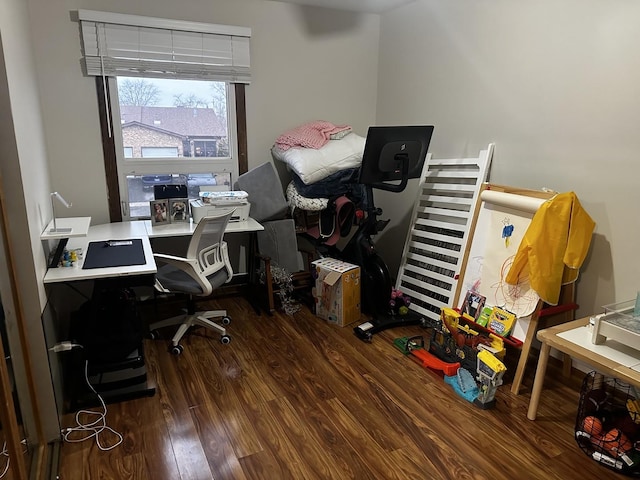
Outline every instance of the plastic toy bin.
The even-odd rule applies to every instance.
[[[634,387],[613,378],[606,377],[596,372],[591,372],[583,379],[575,428],[575,439],[582,450],[591,458],[616,472],[640,478],[640,451],[636,447],[640,448],[640,400]]]

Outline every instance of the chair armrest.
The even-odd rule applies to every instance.
[[[194,273],[196,268],[198,267],[198,263],[197,259],[189,259],[172,255],[156,253],[154,253],[154,259],[159,260],[164,263],[170,264],[185,271],[185,272],[189,273],[189,271],[184,268],[191,268]]]
[[[227,268],[228,277],[225,283],[229,283],[233,277],[233,271],[228,254],[228,247],[226,242],[223,242],[222,245],[221,252],[222,260],[224,263],[226,270]]]

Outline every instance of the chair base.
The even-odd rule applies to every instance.
[[[226,310],[216,310],[214,311],[200,311],[193,314],[187,314],[187,313],[166,319],[153,323],[149,326],[150,331],[170,326],[179,325],[178,329],[171,340],[172,347],[178,347],[180,341],[189,328],[193,326],[199,326],[211,329],[220,333],[222,343],[227,343],[230,338],[226,333],[226,329],[221,325],[211,320],[213,318],[221,318],[224,325],[228,324],[230,320],[227,314]]]

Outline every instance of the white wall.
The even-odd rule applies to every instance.
[[[381,24],[377,124],[434,124],[435,130],[430,149],[435,158],[474,156],[491,142],[496,144],[490,181],[511,186],[533,188],[549,187],[558,191],[574,191],[597,225],[589,257],[583,267],[576,291],[582,317],[601,310],[603,304],[632,299],[640,288],[640,260],[638,256],[640,152],[640,57],[636,54],[640,39],[640,3],[627,0],[542,0],[534,2],[515,2],[508,0],[420,0],[382,16]],[[396,197],[378,195],[385,213],[395,219],[377,242],[392,272],[397,272],[400,256],[391,236],[406,234],[415,192]]]
[[[74,202],[71,215],[92,215],[95,224],[108,221],[102,154],[94,80],[81,75],[78,26],[71,13],[80,8],[239,25],[252,28],[253,83],[247,89],[250,168],[270,159],[269,149],[278,133],[311,119],[350,123],[362,135],[370,124],[434,123],[435,133],[430,150],[436,158],[475,155],[490,142],[496,143],[491,181],[527,188],[549,187],[559,191],[574,190],[597,223],[591,254],[582,270],[578,288],[579,314],[588,314],[606,303],[632,298],[639,286],[634,234],[638,229],[638,190],[634,188],[639,168],[634,155],[639,147],[635,128],[640,118],[640,61],[634,53],[639,39],[640,5],[629,0],[547,0],[517,4],[504,0],[420,0],[380,16],[298,6],[264,0],[185,0],[181,2],[109,0],[29,0],[30,14],[52,186]],[[415,194],[415,183],[401,196],[376,191],[376,201],[394,221],[377,238],[378,247],[393,273],[397,270],[400,254],[397,238],[404,238]]]
[[[78,23],[72,19],[77,8],[251,27],[252,31],[251,54],[253,82],[247,89],[247,116],[249,168],[271,160],[270,149],[279,133],[315,118],[350,124],[362,134],[374,120],[376,104],[379,16],[306,7],[263,0],[184,0],[179,2],[151,0],[132,2],[128,0],[29,0],[39,82],[42,93],[42,107],[51,172],[52,186],[74,203],[69,215],[91,215],[93,224],[109,222],[97,104],[94,79],[83,76],[80,62],[81,50]]]
[[[45,440],[49,441],[59,437],[59,430],[48,362],[48,354],[44,339],[41,316],[46,304],[46,296],[42,280],[46,271],[46,261],[40,235],[51,217],[50,211],[48,165],[31,42],[26,4],[20,0],[4,0],[0,5],[0,142],[2,149],[0,156],[1,186],[5,208],[2,221],[6,224],[8,244],[11,248],[11,259],[15,266],[15,282],[13,286],[21,300],[14,303],[11,298],[12,278],[3,250],[0,265],[0,284],[9,337],[15,341],[11,345],[14,361],[20,350],[18,339],[18,320],[22,317],[32,363],[38,408],[42,416]],[[28,410],[28,395],[21,386],[25,380],[24,364],[15,361],[20,399],[23,406],[31,442],[36,442],[34,428]]]

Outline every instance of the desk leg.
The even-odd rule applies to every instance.
[[[249,302],[257,315],[260,315],[261,311],[258,298],[259,297],[258,288],[259,281],[257,272],[258,266],[257,257],[258,253],[257,240],[257,232],[250,232],[249,235],[248,256],[247,260],[248,278],[248,296]]]
[[[539,357],[533,386],[528,410],[527,417],[530,420],[535,420],[540,397],[543,385],[550,352],[550,346],[543,342],[541,345]]]

